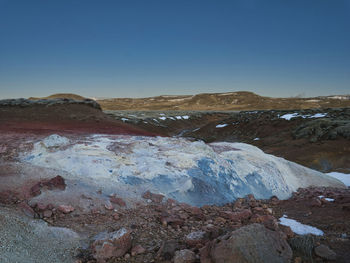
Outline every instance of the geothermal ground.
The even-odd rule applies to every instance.
[[[52,100],[9,100],[0,102],[0,250],[1,262],[256,262],[350,262],[350,192],[349,187],[350,115],[349,108],[231,112],[165,111],[103,111],[95,101],[56,99]]]

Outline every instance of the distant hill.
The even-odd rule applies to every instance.
[[[236,92],[218,93],[206,93],[194,95],[190,95],[170,96],[166,95],[146,98],[122,98],[98,99],[97,101],[104,110],[191,110],[214,111],[241,110],[259,110],[282,109],[298,109],[321,108],[327,108],[350,107],[350,96],[346,95],[339,95],[318,97],[306,98],[281,98],[263,97],[251,92],[241,91]]]
[[[49,99],[58,99],[63,98],[67,99],[80,100],[85,100],[86,98],[76,94],[66,93],[57,93],[59,94],[55,94],[45,97],[38,98],[36,97],[31,97],[28,99],[32,100]]]

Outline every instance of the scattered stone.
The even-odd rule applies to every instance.
[[[206,232],[202,231],[195,231],[197,232],[192,232],[186,236],[185,240],[187,245],[190,247],[195,247],[199,248],[203,246],[208,241],[207,234]]]
[[[140,245],[137,245],[135,246],[131,249],[131,255],[133,256],[137,255],[142,254],[147,250]]]
[[[336,258],[336,253],[327,246],[322,244],[318,246],[314,249],[315,254],[323,259],[330,260],[335,260]]]
[[[113,210],[114,208],[114,206],[109,202],[108,202],[104,205],[105,209],[109,210]]]
[[[58,205],[58,210],[65,214],[67,214],[73,212],[75,210],[74,207],[73,207],[69,205],[60,205],[59,207]]]
[[[195,253],[190,250],[186,249],[178,251],[175,252],[174,263],[194,263],[196,259],[196,257]]]
[[[122,257],[128,252],[131,247],[131,238],[130,234],[131,232],[124,228],[122,228],[117,231],[109,233],[103,232],[97,235],[91,247],[93,252],[93,257],[99,262],[104,262],[109,259],[116,257]]]
[[[35,212],[27,203],[23,202],[19,204],[19,206],[22,210],[25,215],[32,218],[36,217],[36,213]]]
[[[113,194],[110,198],[110,202],[118,205],[122,207],[125,207],[126,205],[125,201],[121,198],[117,197],[114,195]]]
[[[161,203],[164,197],[164,195],[152,193],[149,191],[145,192],[142,196],[144,199],[148,199],[151,200],[156,203]]]

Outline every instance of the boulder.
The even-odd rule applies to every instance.
[[[183,249],[183,250],[176,251],[175,254],[174,259],[174,263],[194,263],[196,259],[196,257],[195,253],[190,250],[186,249]]]
[[[244,263],[248,262],[255,263],[275,263],[290,262],[292,258],[292,251],[285,239],[281,236],[279,232],[272,231],[259,224],[253,224],[238,229],[227,235],[211,242],[204,247],[201,251],[201,262],[208,263],[234,263]]]
[[[318,246],[314,249],[315,254],[323,259],[330,260],[335,260],[336,258],[336,253],[327,246],[322,244]]]
[[[97,235],[91,247],[92,248],[93,256],[98,262],[104,262],[109,259],[114,258],[121,257],[125,255],[131,247],[131,240],[130,231],[125,228],[122,228],[117,231],[108,233],[107,232],[103,232]]]

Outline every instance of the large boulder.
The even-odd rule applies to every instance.
[[[125,255],[127,251],[131,248],[131,238],[130,234],[131,232],[124,228],[122,228],[117,231],[108,233],[106,232],[101,233],[96,236],[94,241],[92,245],[92,249],[94,258],[99,262],[104,262],[109,259],[114,258],[121,257]]]
[[[201,262],[208,263],[254,263],[277,263],[290,262],[292,258],[292,250],[286,241],[279,232],[272,231],[259,224],[252,224],[239,229],[206,245],[201,251]]]

